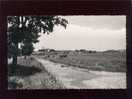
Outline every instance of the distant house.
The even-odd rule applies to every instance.
[[[40,53],[44,55],[45,55],[53,51],[54,50],[48,49],[41,49],[37,52]]]

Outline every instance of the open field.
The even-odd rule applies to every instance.
[[[11,89],[63,89],[64,87],[61,83],[56,80],[56,78],[47,71],[41,63],[37,62],[34,58],[29,57],[26,59],[22,58],[18,58],[18,65],[16,66],[10,65],[12,64],[8,65],[8,88]]]
[[[126,88],[126,53],[124,52],[99,52],[87,53],[81,52],[81,53],[61,51],[61,52],[54,51],[54,52],[43,53],[39,54],[35,54],[25,59],[24,57],[18,57],[18,66],[8,65],[8,88],[11,89],[66,89],[68,88],[83,89],[110,88]],[[9,63],[11,63],[11,60],[8,60]]]
[[[65,53],[62,51],[63,54],[57,53],[58,52],[53,53],[52,51],[52,53],[48,53],[40,55],[36,55],[42,58],[47,59],[54,62],[59,63],[65,64],[65,66],[73,66],[77,67],[84,68],[91,70],[103,71],[120,72],[126,72],[126,53],[124,52],[120,52],[116,51],[110,52],[108,51],[104,52],[88,53],[83,53],[79,54],[77,53],[73,54]]]
[[[39,61],[39,62],[43,64],[43,65],[46,69],[48,71],[53,75],[55,76],[58,81],[62,82],[65,87],[65,88],[70,89],[125,89],[126,87],[126,73],[113,72],[99,71],[88,70],[83,68],[73,67],[75,66],[64,67],[63,64],[51,62],[51,61],[40,58],[35,57],[35,59]]]

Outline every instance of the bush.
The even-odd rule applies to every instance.
[[[21,78],[15,77],[9,77],[8,81],[8,85],[9,89],[13,89],[16,88],[14,89],[18,88],[22,88],[23,86],[23,82],[25,81]]]
[[[68,56],[65,54],[63,55],[59,55],[60,58],[64,58]]]

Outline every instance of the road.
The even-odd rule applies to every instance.
[[[125,89],[126,87],[126,73],[117,73],[101,71],[92,71],[85,69],[83,69],[75,67],[69,66],[71,67],[64,66],[62,67],[63,64],[55,63],[52,62],[47,60],[35,57],[36,60],[43,64],[43,65],[47,70],[50,73],[66,87],[64,88],[71,89]]]

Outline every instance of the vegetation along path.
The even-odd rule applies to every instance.
[[[62,64],[56,63],[51,62],[51,61],[40,58],[34,57],[34,58],[42,64],[43,64],[43,65],[47,71],[56,77],[56,79],[60,81],[64,84],[65,88],[72,89],[105,89],[103,88],[107,89],[111,89],[111,88],[115,89],[119,88],[123,89],[126,88],[126,73],[111,72],[99,71],[93,71],[85,69],[69,66],[66,66]]]

